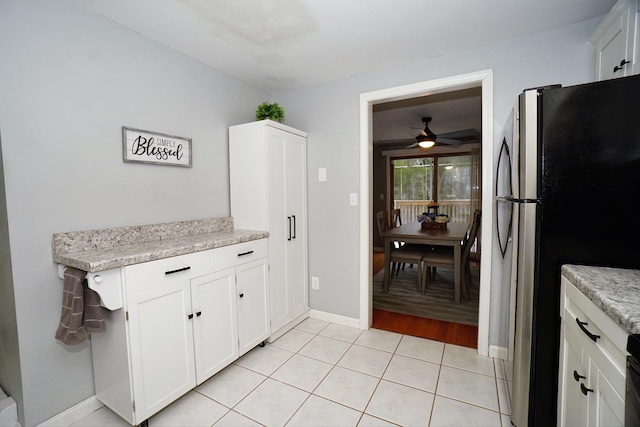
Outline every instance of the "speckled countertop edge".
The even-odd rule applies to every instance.
[[[562,266],[562,274],[568,279],[599,308],[626,331],[631,334],[640,333],[640,270],[574,265],[567,264]]]
[[[234,229],[233,218],[229,217],[214,218],[166,223],[60,233],[53,234],[52,242],[53,262],[91,272],[102,271],[134,264],[232,245],[268,237],[268,232],[262,231]]]
[[[148,242],[139,243],[104,249],[89,250],[69,253],[53,253],[53,261],[63,265],[73,267],[89,272],[102,271],[134,264],[196,252],[260,239],[268,237],[268,231],[240,230],[235,229],[230,231],[226,231],[185,236]]]

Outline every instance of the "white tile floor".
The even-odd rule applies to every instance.
[[[150,427],[165,426],[414,426],[510,426],[510,407],[507,389],[511,384],[509,371],[501,360],[478,356],[476,350],[449,344],[378,330],[363,331],[314,319],[307,319],[276,341],[263,347],[258,347],[148,420]],[[128,424],[104,407],[77,422],[72,426],[124,426]]]

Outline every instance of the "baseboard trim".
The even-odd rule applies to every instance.
[[[309,317],[312,318],[342,325],[356,328],[360,329],[360,323],[359,319],[353,318],[348,317],[326,312],[311,309],[309,312]]]
[[[498,358],[498,359],[507,360],[508,356],[508,349],[505,347],[497,346],[493,345],[489,345],[489,357]]]
[[[94,395],[60,413],[38,425],[38,427],[50,427],[69,426],[104,406]]]
[[[307,307],[303,312],[298,315],[276,330],[271,332],[270,337],[266,341],[270,343],[275,341],[309,316],[309,310]]]

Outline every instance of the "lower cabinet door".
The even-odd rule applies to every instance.
[[[194,352],[193,347],[193,319],[188,318],[191,311],[191,298],[188,279],[171,285],[136,294],[128,298],[128,311],[135,412],[135,422],[140,423],[178,398],[195,386]]]
[[[268,265],[267,258],[236,266],[237,284],[237,311],[238,321],[239,355],[244,354],[268,338],[270,333],[269,324],[268,293]]]
[[[586,368],[583,362],[583,356],[582,348],[573,333],[569,328],[564,328],[565,336],[563,344],[564,363],[563,368],[564,396],[561,396],[561,413],[559,414],[562,418],[558,424],[562,426],[586,426],[588,415],[588,397],[583,394],[581,387],[582,384],[587,384],[588,376],[588,361]]]
[[[625,422],[625,404],[624,400],[615,390],[611,384],[592,360],[591,365],[592,375],[597,376],[597,382],[592,399],[593,404],[590,407],[590,425],[607,427],[620,426],[624,426]]]
[[[236,310],[236,302],[235,267],[218,272],[210,274],[191,280],[192,301],[194,316],[194,338],[197,385],[201,383],[234,361],[238,356],[238,334]]]

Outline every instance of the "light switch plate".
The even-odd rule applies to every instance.
[[[358,194],[356,193],[350,193],[349,196],[350,206],[357,206],[358,202]]]
[[[318,181],[321,182],[326,182],[327,178],[326,172],[326,168],[319,168],[318,171]]]

